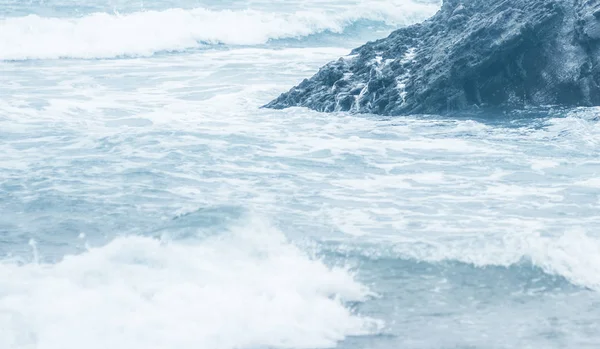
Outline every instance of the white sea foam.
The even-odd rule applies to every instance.
[[[162,51],[179,51],[199,47],[202,43],[213,44],[247,45],[262,44],[272,39],[296,38],[327,31],[340,33],[349,25],[360,20],[381,21],[393,26],[409,24],[424,19],[436,11],[436,5],[405,2],[394,4],[375,2],[373,6],[350,6],[347,10],[339,12],[306,10],[290,13],[280,13],[255,10],[213,10],[198,8],[189,10],[179,9],[170,9],[162,11],[147,11],[124,14],[95,13],[76,18],[50,18],[33,15],[0,19],[0,60],[76,58],[109,58],[123,56],[147,56]]]
[[[418,237],[395,237],[388,240],[376,239],[375,249],[366,248],[361,250],[361,254],[374,258],[389,257],[389,253],[394,257],[405,258],[433,263],[444,261],[454,261],[471,264],[478,267],[496,266],[509,267],[528,262],[549,274],[556,275],[563,277],[573,284],[600,291],[600,243],[598,238],[582,229],[576,228],[569,230],[558,236],[546,235],[534,230],[543,224],[535,222],[527,223],[519,220],[508,223],[514,226],[521,225],[524,229],[500,236],[487,235],[480,238],[468,237],[452,237],[429,239]],[[530,232],[525,231],[528,225]],[[387,248],[381,246],[392,246]],[[349,247],[345,246],[342,250]]]
[[[557,237],[545,236],[538,233],[516,235],[502,239],[502,243],[496,245],[488,244],[482,249],[481,253],[473,254],[466,260],[478,265],[501,265],[505,266],[516,263],[521,259],[526,259],[550,274],[560,275],[574,284],[600,291],[600,244],[597,238],[581,229],[572,229]]]
[[[24,265],[0,264],[0,348],[22,349],[141,348],[206,348],[217,349],[240,348],[307,348],[330,347],[347,336],[368,334],[379,329],[379,322],[355,315],[343,305],[343,301],[363,301],[370,295],[368,289],[355,281],[346,269],[332,269],[306,255],[285,240],[282,234],[253,218],[246,228],[237,228],[224,235],[212,237],[195,245],[172,243],[141,237],[119,237],[106,246],[90,250],[82,255],[66,257],[62,262],[47,265],[31,264]]]

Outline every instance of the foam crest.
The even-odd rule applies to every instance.
[[[452,241],[426,241],[416,240],[397,243],[392,249],[394,255],[427,262],[456,261],[471,264],[479,267],[492,266],[498,266],[509,267],[527,261],[549,274],[556,275],[563,277],[575,285],[600,291],[600,240],[579,229],[573,229],[559,236],[550,236],[535,232],[528,233],[521,232],[500,237],[487,236],[483,239],[459,239]],[[372,253],[366,252],[371,257],[384,257],[385,253],[376,250]]]
[[[591,288],[600,291],[600,241],[579,229],[573,229],[559,236],[545,236],[537,232],[522,236],[516,235],[508,236],[497,240],[491,239],[485,243],[477,250],[471,250],[463,246],[455,246],[447,251],[448,253],[447,259],[452,259],[470,263],[479,266],[495,265],[508,267],[526,260],[550,274],[562,276],[575,285]]]
[[[111,58],[125,56],[148,56],[160,51],[179,51],[196,48],[203,44],[253,45],[265,43],[273,39],[297,38],[328,31],[340,33],[348,26],[360,20],[380,21],[392,25],[408,24],[425,18],[435,12],[437,5],[406,2],[394,5],[376,1],[372,7],[362,5],[338,12],[318,11],[300,11],[293,13],[281,13],[252,10],[213,10],[198,8],[189,10],[179,9],[170,9],[162,11],[147,11],[124,14],[93,13],[79,18],[48,18],[35,15],[0,19],[0,60],[50,59],[67,58]]]
[[[122,237],[101,248],[92,249],[81,255],[67,257],[60,263],[49,265],[30,264],[26,265],[0,264],[0,348],[36,348],[54,349],[107,348],[205,348],[218,349],[241,348],[308,348],[331,347],[348,335],[364,335],[378,330],[380,323],[354,314],[343,305],[343,301],[361,301],[370,296],[368,289],[356,282],[346,270],[330,268],[318,261],[310,258],[285,240],[282,234],[259,221],[252,220],[247,228],[238,228],[224,235],[211,237],[195,245],[171,243],[143,237]]]

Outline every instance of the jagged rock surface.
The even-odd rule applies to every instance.
[[[600,106],[600,0],[446,0],[439,12],[427,21],[395,31],[387,38],[368,43],[352,51],[351,55],[330,63],[314,75],[264,107],[279,109],[295,106],[302,106],[323,112],[344,111],[390,115],[438,113],[476,108],[495,107],[521,108],[527,106],[555,105],[570,106]]]

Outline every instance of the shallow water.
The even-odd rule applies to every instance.
[[[259,107],[362,42],[384,36],[394,28],[419,21],[435,12],[438,3],[358,0],[288,1],[281,5],[268,1],[23,1],[4,1],[0,9],[0,257],[0,348],[46,349],[113,348],[238,348],[597,348],[600,342],[596,325],[600,319],[600,176],[600,109],[540,110],[523,113],[383,118],[370,115],[323,114],[297,108],[277,112]]]

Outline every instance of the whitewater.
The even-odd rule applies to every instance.
[[[259,108],[327,63],[351,52],[351,48],[432,16],[441,4],[436,0],[313,0],[276,2],[264,0],[199,1],[146,0],[4,0],[0,2],[0,349],[218,349],[407,348],[430,349],[588,348],[600,347],[600,231],[600,108],[548,108],[500,114],[424,115],[392,118],[344,113],[323,114],[298,107],[280,111]]]

